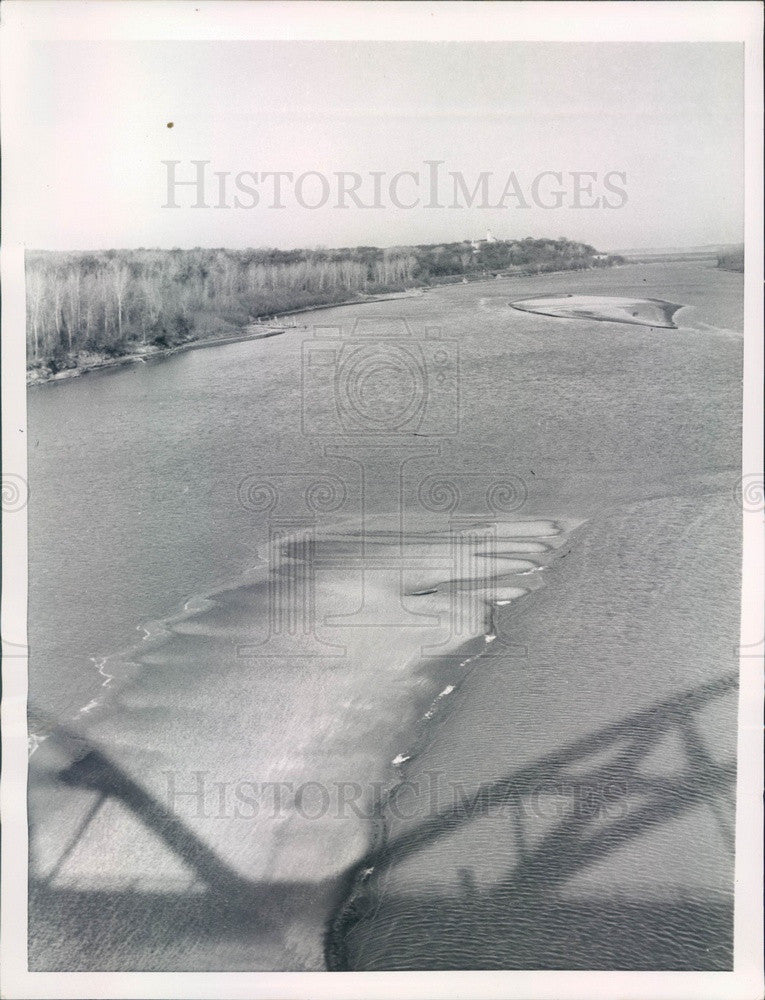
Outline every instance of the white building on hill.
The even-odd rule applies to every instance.
[[[472,241],[471,245],[474,251],[477,252],[481,246],[491,243],[496,243],[497,239],[490,230],[487,230],[485,239]]]

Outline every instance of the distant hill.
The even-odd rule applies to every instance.
[[[702,246],[629,249],[622,250],[618,253],[628,261],[633,263],[637,262],[654,263],[674,261],[697,261],[704,260],[715,261],[718,267],[725,270],[743,272],[744,268],[744,249],[743,244],[711,244]]]
[[[702,245],[679,247],[669,247],[655,248],[651,247],[619,249],[612,252],[633,261],[645,261],[653,259],[659,259],[672,260],[714,258],[719,254],[734,252],[740,249],[740,244],[708,244]]]

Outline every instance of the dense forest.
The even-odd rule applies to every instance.
[[[281,251],[273,249],[114,250],[86,253],[41,251],[28,253],[26,261],[28,366],[42,374],[76,367],[94,356],[109,358],[234,333],[256,320],[307,307],[446,282],[479,279],[502,274],[528,274],[620,264],[623,258],[598,255],[593,247],[570,240],[528,239],[513,241],[486,241],[380,249],[373,247]]]

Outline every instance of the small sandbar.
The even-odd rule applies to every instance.
[[[561,318],[594,320],[672,329],[677,329],[672,317],[683,306],[658,299],[644,299],[604,296],[590,296],[570,294],[541,296],[510,302],[511,307],[520,311]]]

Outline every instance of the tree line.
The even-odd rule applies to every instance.
[[[284,251],[273,249],[113,250],[89,253],[38,251],[26,254],[28,360],[31,366],[56,369],[74,364],[78,355],[90,353],[118,356],[144,345],[168,346],[238,330],[254,320],[295,309],[347,300],[355,297],[498,273],[526,273],[603,265],[604,261],[591,246],[564,240],[529,240],[446,244],[388,248],[365,247]]]
[[[717,267],[724,270],[744,272],[744,248],[742,247],[729,250],[718,253],[717,260]]]

